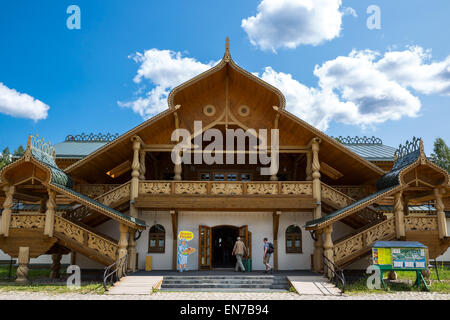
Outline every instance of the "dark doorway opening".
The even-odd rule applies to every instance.
[[[234,267],[236,262],[236,258],[232,254],[233,247],[237,237],[239,233],[238,227],[230,226],[219,226],[212,228],[212,261],[212,268],[230,268]]]

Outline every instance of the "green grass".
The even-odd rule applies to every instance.
[[[0,283],[0,293],[5,292],[43,292],[51,294],[73,293],[90,294],[104,294],[105,292],[102,284],[97,282],[81,284],[80,288],[71,288],[67,287],[65,283],[56,284],[30,283],[21,285],[11,282],[6,283]]]
[[[27,284],[19,284],[15,283],[16,273],[16,268],[12,267],[11,278],[8,282],[9,266],[0,266],[0,292],[43,292],[53,294],[70,293],[93,294],[101,294],[106,293],[101,282],[86,282],[81,284],[80,288],[68,288],[63,276],[60,281],[54,282],[48,282],[50,274],[50,269],[30,269],[27,277],[29,281]],[[60,272],[62,276],[66,274],[66,269],[62,268]]]
[[[400,292],[415,292],[424,291],[424,288],[420,289],[412,286],[416,278],[415,272],[401,271],[396,271],[398,280],[410,280],[410,283],[386,283],[387,289],[373,290],[368,289],[366,283],[369,275],[365,275],[356,281],[346,282],[346,294],[377,293],[381,294],[385,293]],[[438,265],[439,278],[442,282],[438,282],[435,270],[433,268],[430,275],[431,285],[429,285],[430,291],[431,292],[443,293],[450,294],[450,269]],[[386,278],[387,273],[384,273]]]

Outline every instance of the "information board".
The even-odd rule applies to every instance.
[[[392,257],[391,248],[373,248],[372,255],[373,253],[373,264],[380,265],[391,265],[392,263]]]
[[[425,249],[421,248],[392,248],[392,252],[393,268],[425,268],[426,266],[426,260]]]

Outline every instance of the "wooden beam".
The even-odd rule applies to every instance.
[[[170,210],[171,217],[172,223],[173,243],[172,263],[172,269],[175,270],[177,269],[177,244],[178,224],[178,212],[174,210]]]
[[[278,238],[279,222],[281,211],[277,211],[273,213],[273,238],[274,244],[273,242],[274,248],[274,270],[277,271],[278,269]]]
[[[136,208],[144,208],[158,210],[169,210],[173,209],[180,210],[188,210],[205,211],[209,210],[220,211],[259,211],[263,210],[304,211],[308,212],[317,207],[316,201],[310,197],[292,196],[201,196],[179,196],[157,195],[146,195],[135,198],[135,204]]]

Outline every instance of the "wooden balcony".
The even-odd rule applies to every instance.
[[[184,210],[247,211],[279,210],[284,211],[310,211],[317,206],[312,196],[312,185],[311,181],[299,182],[292,181],[280,182],[253,181],[247,182],[235,181],[139,181],[139,195],[135,200],[135,207],[157,210]]]

